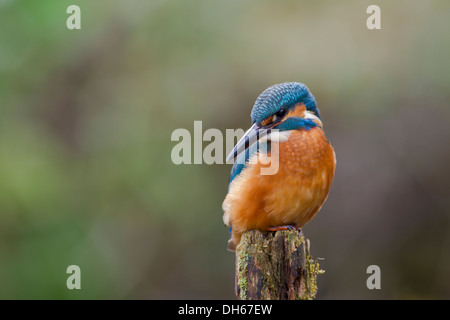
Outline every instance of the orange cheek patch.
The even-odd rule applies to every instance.
[[[265,126],[271,123],[272,119],[272,117],[268,117],[270,118],[267,118],[261,122],[261,126]]]
[[[288,112],[288,113],[284,118],[284,120],[290,117],[297,117],[301,118],[304,117],[304,112],[305,114],[306,109],[305,105],[302,103],[300,104],[295,105],[295,107]],[[269,117],[262,121],[261,122],[261,126],[266,126],[273,122],[272,121],[273,117]]]
[[[306,109],[305,105],[302,103],[303,104],[298,104],[291,110],[290,110],[288,114],[285,118],[294,117],[303,118],[305,113]]]

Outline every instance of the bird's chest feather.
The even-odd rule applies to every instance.
[[[313,216],[320,208],[327,196],[334,175],[335,165],[335,158],[334,151],[328,141],[323,131],[319,128],[313,128],[309,130],[294,130],[290,132],[289,138],[285,141],[279,143],[278,151],[279,169],[277,173],[273,176],[261,179],[262,183],[270,184],[272,192],[267,193],[264,197],[265,201],[265,210],[269,216],[277,216],[283,220],[282,223],[291,223],[296,220],[298,224],[303,224]]]
[[[335,163],[335,157],[334,152],[323,131],[319,128],[313,128],[309,130],[295,130],[278,137],[278,143],[272,143],[270,161],[278,161],[278,170],[275,174],[265,175],[261,174],[261,170],[273,164],[267,164],[267,160],[263,161],[256,161],[256,154],[250,163],[231,184],[229,192],[223,204],[224,212],[224,220],[227,225],[231,224],[235,230],[245,230],[253,228],[266,228],[272,226],[295,223],[300,227],[312,218],[315,213],[319,210],[326,198],[334,175]]]
[[[318,174],[323,171],[329,166],[335,162],[334,156],[334,152],[325,135],[320,128],[313,128],[308,130],[292,130],[287,140],[279,144],[278,156],[279,160],[279,174],[274,178],[284,179],[293,178],[294,182],[300,179],[316,179]]]

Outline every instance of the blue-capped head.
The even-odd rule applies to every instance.
[[[227,161],[234,157],[235,158],[252,144],[259,140],[264,133],[267,136],[266,141],[271,139],[270,132],[274,130],[282,131],[289,130],[308,130],[317,126],[322,127],[322,123],[319,111],[316,105],[316,100],[309,90],[304,84],[296,82],[287,82],[274,85],[268,88],[261,93],[256,100],[251,112],[252,126],[237,144],[227,158]]]
[[[304,84],[296,82],[288,82],[274,85],[268,88],[261,93],[256,100],[251,113],[252,123],[260,124],[266,119],[274,115],[281,110],[287,110],[301,103],[305,105],[306,109],[315,115],[320,119],[320,114],[316,105],[316,101],[314,97],[307,87]]]

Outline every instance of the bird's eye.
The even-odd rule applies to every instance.
[[[284,109],[280,109],[277,113],[276,112],[273,118],[273,121],[277,121],[275,120],[282,118],[286,115],[287,111],[287,109],[283,108]]]

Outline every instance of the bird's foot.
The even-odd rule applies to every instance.
[[[267,230],[273,232],[281,230],[296,230],[301,233],[301,229],[295,224],[289,224],[291,225],[287,225],[271,227],[267,228]]]

